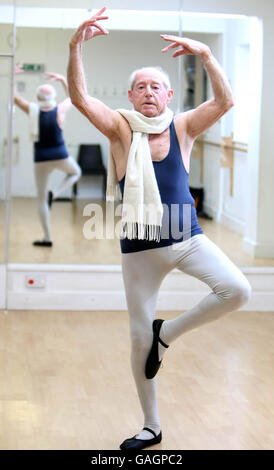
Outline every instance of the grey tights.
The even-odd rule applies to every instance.
[[[188,331],[220,318],[227,313],[238,309],[249,300],[251,289],[249,282],[237,266],[227,257],[223,251],[204,234],[198,234],[187,240],[170,246],[130,253],[122,254],[122,269],[129,315],[131,343],[131,366],[144,416],[144,426],[151,428],[158,434],[160,430],[160,422],[157,403],[156,376],[152,379],[147,379],[144,372],[146,359],[152,345],[152,329],[158,292],[163,279],[172,269],[176,268],[206,283],[213,291],[192,308],[175,318],[164,322],[160,331],[160,337],[168,345],[177,338]],[[142,431],[137,437],[144,439],[151,439],[152,435],[146,431]],[[162,356],[164,348],[158,352]]]

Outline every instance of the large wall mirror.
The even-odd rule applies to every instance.
[[[12,93],[13,71],[14,41],[14,12],[15,14],[14,1],[0,1],[1,14],[0,35],[1,42],[0,51],[0,146],[0,309],[6,308],[6,294],[5,290],[6,282],[6,274],[8,255],[8,232],[7,227],[8,223],[8,210],[10,195],[8,183],[10,179],[10,164],[12,157],[11,151],[12,147]]]
[[[98,37],[84,45],[83,58],[89,93],[102,100],[112,108],[130,107],[127,97],[128,77],[132,70],[144,65],[160,65],[169,72],[174,90],[174,100],[170,106],[174,112],[196,106],[213,94],[199,58],[188,58],[180,61],[160,52],[164,45],[159,33],[180,34],[180,24],[184,35],[204,42],[210,46],[215,56],[224,67],[233,88],[236,100],[236,106],[196,142],[191,160],[189,180],[190,187],[197,190],[196,198],[200,223],[207,235],[223,249],[239,266],[272,265],[273,259],[254,258],[243,251],[242,242],[245,231],[245,207],[249,183],[245,176],[249,155],[248,131],[247,127],[248,101],[246,82],[249,72],[250,36],[250,20],[246,17],[237,18],[185,13],[172,11],[168,14],[161,12],[148,13],[124,11],[118,15],[112,9],[107,26],[111,34],[106,38]],[[43,238],[43,229],[39,213],[33,153],[33,143],[30,138],[29,117],[18,106],[14,110],[14,144],[12,166],[12,202],[9,263],[88,264],[120,264],[120,247],[118,238],[111,240],[84,236],[84,227],[94,230],[87,222],[92,216],[88,205],[96,203],[102,208],[103,217],[102,224],[106,225],[103,175],[83,174],[77,185],[77,195],[72,187],[65,191],[51,204],[50,221],[53,246],[49,247],[34,246],[33,241]],[[16,12],[16,63],[24,63],[23,71],[15,76],[15,89],[18,94],[30,102],[36,102],[36,88],[45,82],[53,85],[57,94],[57,102],[64,100],[66,95],[61,83],[46,81],[45,72],[52,72],[66,76],[68,60],[68,44],[75,28],[92,13],[85,10],[77,10],[77,14],[69,9],[59,9],[58,14],[51,8],[38,8],[19,6]],[[107,141],[73,106],[67,114],[64,126],[64,138],[70,155],[77,161],[81,144],[100,145],[103,166],[107,168],[109,147]],[[48,190],[54,191],[62,182],[65,174],[55,169],[48,179]],[[224,146],[223,136],[227,139],[227,150]]]

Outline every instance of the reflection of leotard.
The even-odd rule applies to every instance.
[[[199,234],[203,233],[198,221],[194,200],[190,192],[188,182],[188,174],[184,166],[174,124],[172,120],[170,127],[170,149],[168,154],[162,161],[153,163],[156,178],[162,202],[164,206],[164,211],[162,227],[162,234],[165,234],[165,238],[161,238],[160,242],[125,238],[120,240],[121,248],[122,253],[127,253],[168,246]],[[124,190],[125,175],[119,183],[122,195]],[[182,215],[187,213],[187,204],[189,209],[189,223],[187,224],[187,215]],[[178,236],[174,237],[174,227],[176,232],[176,227],[178,227]],[[173,230],[171,232],[171,221]],[[183,212],[183,205],[186,211]],[[177,209],[174,208],[177,204]]]
[[[35,143],[34,149],[35,175],[37,188],[38,204],[38,209],[44,233],[44,237],[43,241],[38,243],[48,242],[51,241],[51,236],[48,197],[48,180],[51,173],[56,169],[65,173],[66,175],[57,188],[52,193],[52,199],[56,198],[66,190],[71,187],[78,181],[81,176],[81,169],[73,157],[68,154],[65,144],[62,131],[57,122],[57,106],[49,111],[44,111],[40,110],[39,119],[39,141]]]
[[[43,161],[52,160],[63,159],[68,157],[68,153],[65,144],[62,131],[57,122],[57,106],[53,109],[48,111],[44,111],[40,110],[39,117],[39,141],[35,143],[34,152],[34,158],[35,162],[39,162]]]

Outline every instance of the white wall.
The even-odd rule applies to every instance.
[[[206,0],[183,0],[183,10],[197,12],[222,13],[228,13],[252,15],[265,16],[272,16],[274,7],[272,0],[262,0],[259,2],[256,0]],[[179,0],[151,0],[123,0],[108,0],[107,7],[111,9],[128,9],[159,10],[178,10],[180,4]],[[39,6],[43,7],[64,8],[88,8],[101,9],[103,4],[101,0],[78,0],[76,6],[74,0],[39,0]],[[37,6],[37,0],[17,0],[17,6]],[[3,0],[3,3],[8,3],[7,1]]]

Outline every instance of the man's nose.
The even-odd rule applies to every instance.
[[[152,90],[150,86],[148,85],[147,84],[145,91],[145,93],[147,96],[151,96],[152,94]]]

